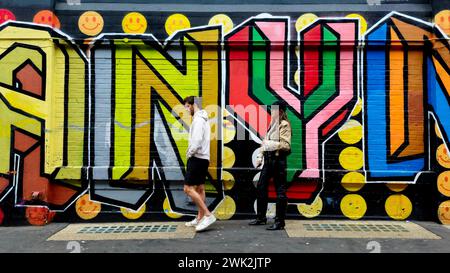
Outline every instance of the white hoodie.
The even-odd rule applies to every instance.
[[[199,110],[194,114],[192,123],[189,130],[189,143],[186,155],[188,159],[193,156],[199,158],[203,159],[210,160],[210,126],[208,120],[208,115],[207,111],[203,110]]]

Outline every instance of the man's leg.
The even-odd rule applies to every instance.
[[[200,195],[193,186],[185,185],[184,187],[184,191],[193,201],[197,206],[199,210],[199,216],[201,216],[200,220],[203,216],[207,216],[211,215],[211,214],[201,196]]]
[[[203,184],[196,186],[195,191],[196,189],[196,191],[200,196],[203,202],[206,206],[206,196],[205,191],[204,184]],[[200,221],[203,216],[203,214],[201,214],[200,210],[199,210],[197,218]]]

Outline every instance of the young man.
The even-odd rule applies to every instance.
[[[186,156],[187,156],[187,169],[185,179],[184,191],[192,200],[198,208],[198,216],[193,220],[186,223],[186,226],[195,226],[196,231],[203,231],[216,221],[216,217],[209,211],[205,203],[205,180],[208,173],[208,169],[210,157],[210,128],[208,120],[208,115],[206,111],[199,108],[200,107],[199,98],[192,96],[190,96],[185,98],[183,102],[186,109],[193,117],[193,120],[189,132],[189,143]]]

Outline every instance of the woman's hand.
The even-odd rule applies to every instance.
[[[261,144],[261,147],[262,151],[267,151],[268,145],[268,141],[265,139],[264,139]]]
[[[256,161],[256,168],[259,168],[262,164],[262,159],[261,158],[257,158]]]
[[[263,157],[261,153],[256,157],[255,165],[256,163],[256,168],[258,168],[262,165],[263,159]]]
[[[278,141],[268,140],[263,140],[262,144],[262,151],[266,151],[271,152],[269,151],[274,151],[278,150],[279,143]]]

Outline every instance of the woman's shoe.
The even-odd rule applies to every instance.
[[[284,223],[280,222],[275,222],[275,223],[267,228],[267,230],[283,230],[285,225]]]
[[[254,220],[250,222],[249,221],[249,225],[265,225],[267,223],[267,219],[258,219],[258,218]]]

